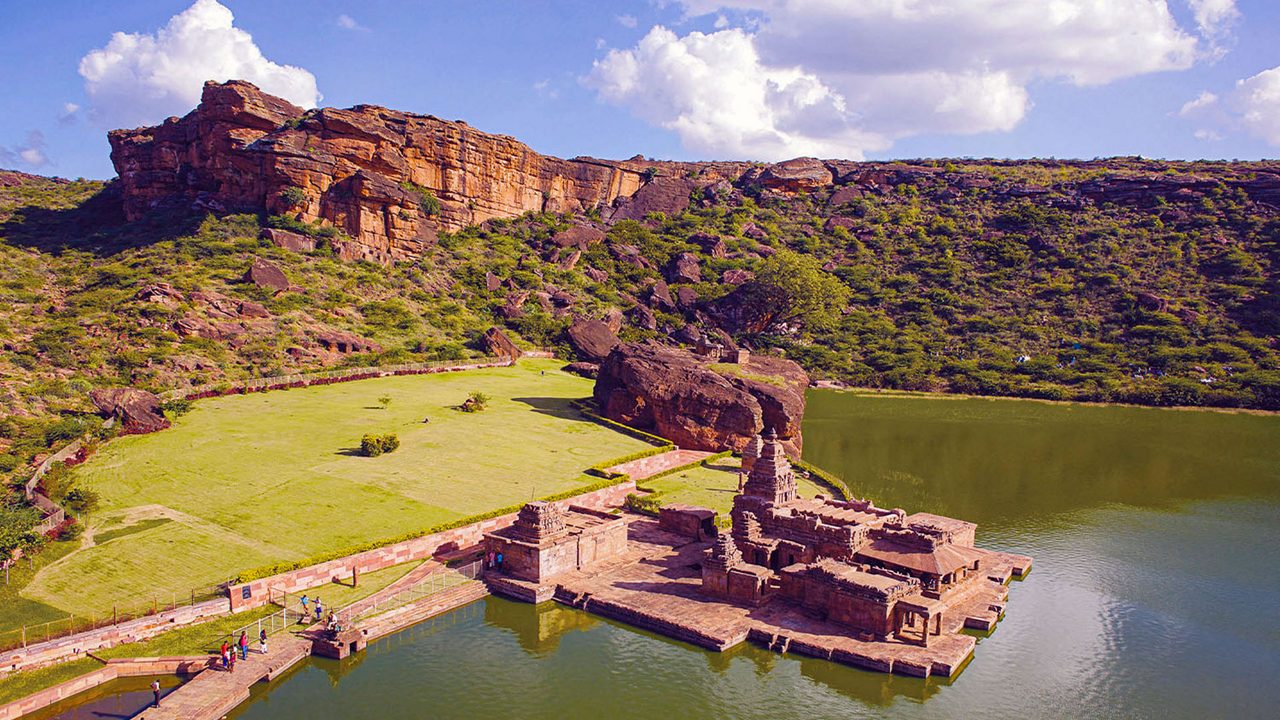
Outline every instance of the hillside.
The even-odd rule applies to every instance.
[[[431,233],[379,255],[322,212],[277,215],[278,207],[228,207],[212,194],[157,196],[139,205],[140,174],[123,183],[72,182],[13,173],[0,174],[0,394],[7,412],[0,424],[0,468],[16,475],[32,456],[92,422],[85,394],[92,387],[125,384],[154,389],[329,366],[456,358],[480,353],[475,341],[493,323],[530,345],[554,345],[571,356],[565,332],[575,316],[602,318],[625,339],[663,338],[690,343],[705,337],[787,354],[816,376],[861,386],[1163,405],[1200,405],[1280,409],[1280,288],[1280,163],[1162,162],[1125,158],[1085,162],[947,160],[882,163],[800,160],[775,165],[659,163],[635,159],[608,167],[636,177],[635,186],[563,213],[536,211],[454,227],[442,217],[469,203],[465,192],[503,192],[466,178],[493,171],[456,158],[455,191],[386,174],[383,182],[441,202]],[[771,292],[754,275],[794,270],[839,306],[791,315],[770,310]],[[282,270],[290,287],[282,292],[244,279],[257,258]],[[321,127],[325,111],[300,121],[322,143],[351,150]],[[304,201],[327,207],[317,184]],[[372,172],[333,160],[348,173]],[[537,182],[564,184],[543,172]]]

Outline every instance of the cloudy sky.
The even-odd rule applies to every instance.
[[[859,159],[934,157],[1091,157],[1134,154],[1167,158],[1256,158],[1280,156],[1280,3],[1275,0],[581,0],[552,2],[457,0],[5,0],[0,3],[0,167],[65,176],[112,177],[105,132],[108,128],[152,124],[195,107],[203,81],[242,78],[306,107],[371,103],[470,122],[476,128],[514,135],[541,152],[569,156],[776,160],[805,155]]]

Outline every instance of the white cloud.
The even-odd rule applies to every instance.
[[[70,102],[65,102],[58,118],[58,123],[65,126],[74,124],[78,120],[80,108],[78,104]]]
[[[1231,28],[1240,16],[1235,0],[1187,0],[1201,34],[1215,43],[1230,33]]]
[[[25,144],[9,148],[0,145],[0,167],[11,167],[21,163],[31,169],[39,169],[51,164],[45,152],[46,145],[43,133],[38,130],[29,131]]]
[[[1240,121],[1247,131],[1274,146],[1280,147],[1280,67],[1275,67],[1238,82],[1232,95],[1231,102],[1233,109],[1239,116]]]
[[[1185,70],[1204,57],[1205,28],[1221,28],[1233,18],[1234,1],[1190,0],[1201,35],[1178,26],[1166,0],[862,0],[680,0],[690,18],[714,15],[719,29],[723,10],[735,12],[745,27],[679,36],[664,28],[655,28],[632,49],[610,51],[584,80],[606,101],[622,105],[652,123],[675,130],[690,150],[768,159],[784,157],[803,147],[816,154],[851,156],[886,149],[897,139],[925,133],[965,134],[1007,131],[1018,125],[1033,105],[1030,88],[1037,82],[1060,82],[1091,87],[1149,73]]]
[[[341,28],[354,31],[363,31],[367,32],[369,29],[359,23],[349,15],[345,14],[342,14],[337,17],[336,24]]]
[[[314,75],[303,68],[278,64],[266,59],[249,34],[234,26],[232,12],[215,0],[197,0],[186,10],[173,17],[154,34],[116,32],[104,48],[93,50],[83,57],[78,67],[91,103],[92,117],[108,126],[129,126],[157,122],[170,115],[183,114],[198,104],[204,81],[247,80],[272,93],[304,107],[315,107],[320,98]]]
[[[638,26],[638,21],[636,17],[628,14],[622,14],[624,15],[619,15],[615,18],[618,23],[624,27],[629,28],[634,28]]]
[[[1181,117],[1188,117],[1193,116],[1210,107],[1214,106],[1218,101],[1217,95],[1208,91],[1202,91],[1200,95],[1195,98],[1183,104],[1176,114]]]
[[[1196,139],[1204,141],[1219,141],[1223,139],[1223,135],[1215,130],[1202,128],[1194,131],[1193,135]]]
[[[859,157],[864,149],[884,147],[883,139],[860,132],[849,125],[844,100],[814,76],[794,68],[766,68],[761,63],[751,36],[738,29],[706,34],[695,32],[680,38],[662,26],[653,28],[633,50],[611,50],[583,81],[607,101],[629,107],[644,120],[678,132],[688,149],[713,155],[784,157],[814,154],[839,154]]]
[[[559,91],[551,85],[550,79],[543,79],[533,83],[532,88],[536,95],[550,99],[556,99],[559,95]]]

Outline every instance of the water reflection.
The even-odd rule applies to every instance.
[[[594,616],[553,603],[546,603],[536,606],[517,603],[491,603],[483,603],[483,614],[485,623],[511,631],[524,651],[534,657],[541,657],[555,652],[559,647],[561,638],[569,632],[590,630],[599,622]]]
[[[1162,509],[1183,501],[1233,496],[1280,496],[1280,417],[1153,409],[1080,406],[1022,401],[971,399],[910,399],[859,395],[832,391],[810,392],[804,427],[807,459],[845,478],[856,494],[911,511],[923,508],[980,523],[979,533],[1028,521],[1039,522],[1056,514],[1115,503]]]

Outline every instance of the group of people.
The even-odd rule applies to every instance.
[[[247,660],[250,642],[246,631],[242,631],[240,636],[234,645],[229,645],[225,640],[222,644],[220,653],[222,668],[227,671],[234,671],[235,664],[238,656],[240,660]],[[260,629],[259,638],[260,654],[266,654],[268,646],[268,637],[265,629]]]
[[[301,615],[299,619],[299,623],[305,622],[309,615],[309,604],[310,610],[314,612],[314,622],[320,622],[323,612],[323,607],[322,600],[317,596],[310,600],[307,595],[303,594],[300,599],[301,609]]]
[[[501,552],[488,551],[485,556],[485,570],[491,570],[502,571],[503,565],[503,553]]]

